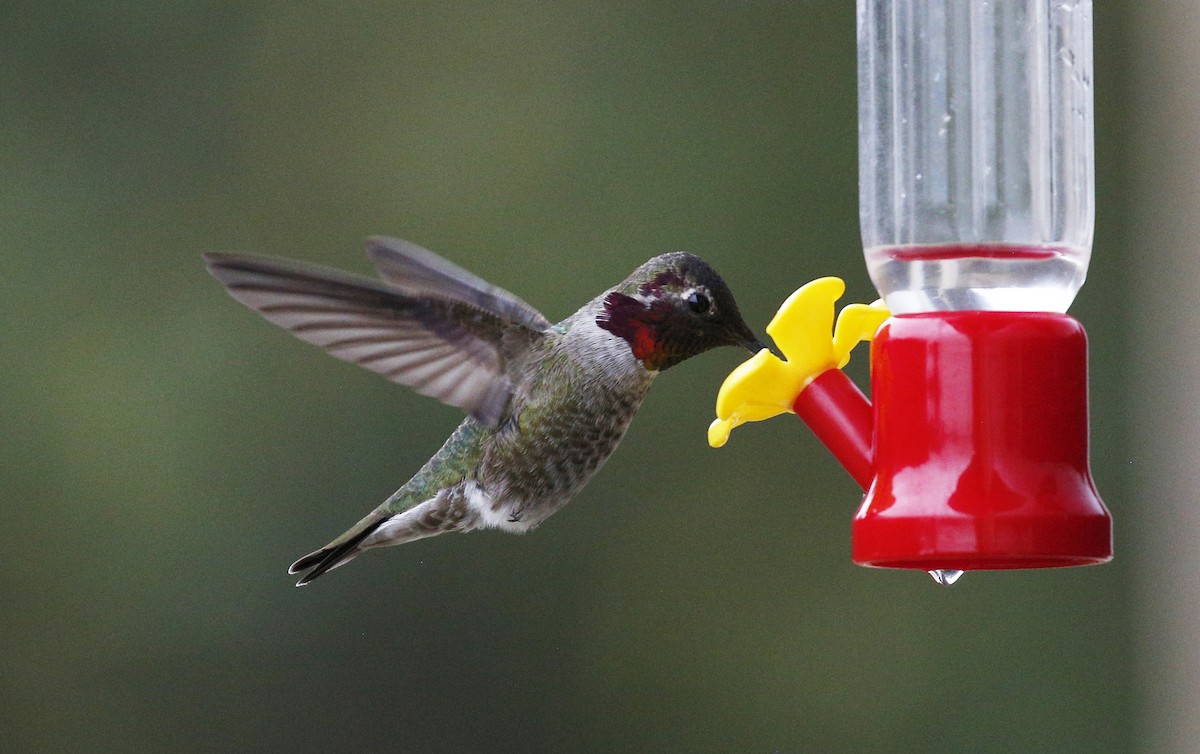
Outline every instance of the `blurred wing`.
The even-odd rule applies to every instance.
[[[509,309],[516,298],[490,286],[481,296],[471,294],[471,278],[447,277],[443,271],[411,261],[413,286],[400,287],[332,269],[285,260],[242,255],[206,254],[209,271],[234,298],[300,338],[321,347],[339,359],[353,362],[448,404],[462,408],[484,424],[495,425],[503,413],[512,389],[506,370],[507,360],[539,337],[544,328],[530,325],[546,321],[531,308],[518,320],[511,319]],[[492,308],[493,301],[510,302],[509,307]]]
[[[489,283],[432,252],[417,245],[400,239],[381,237],[373,237],[367,240],[367,252],[381,277],[388,283],[413,296],[455,300],[495,314],[506,320],[523,325],[537,332],[545,331],[552,325],[541,313],[511,293]]]

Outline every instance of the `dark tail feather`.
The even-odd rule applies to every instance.
[[[289,574],[296,574],[312,568],[297,582],[296,586],[304,586],[328,571],[350,560],[358,554],[361,542],[391,517],[383,514],[372,521],[365,521],[358,530],[342,541],[336,541],[330,545],[307,555],[294,562],[288,569]]]

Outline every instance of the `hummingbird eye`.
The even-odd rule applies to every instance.
[[[693,291],[686,296],[686,302],[692,312],[699,314],[706,313],[711,310],[711,302],[708,296],[701,292],[697,291]]]

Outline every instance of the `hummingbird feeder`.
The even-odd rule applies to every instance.
[[[860,216],[866,266],[883,302],[848,305],[834,321],[834,304],[845,288],[836,277],[814,281],[792,294],[767,329],[787,359],[764,350],[735,370],[721,388],[709,443],[721,446],[734,426],[789,411],[799,415],[867,493],[852,523],[852,560],[864,566],[924,569],[946,584],[966,570],[1060,567],[1101,563],[1112,559],[1111,519],[1095,489],[1088,462],[1087,345],[1082,324],[1065,313],[1084,280],[1091,250],[1094,212],[1091,0],[857,0]],[[840,370],[858,340],[871,340],[871,401]]]

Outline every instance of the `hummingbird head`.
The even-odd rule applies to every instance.
[[[725,282],[703,259],[686,252],[675,252],[653,258],[634,271],[628,278],[603,297],[603,307],[596,319],[598,326],[625,340],[636,358],[650,371],[661,371],[714,347],[729,345],[740,346],[756,353],[764,347],[742,319],[734,299]]]

